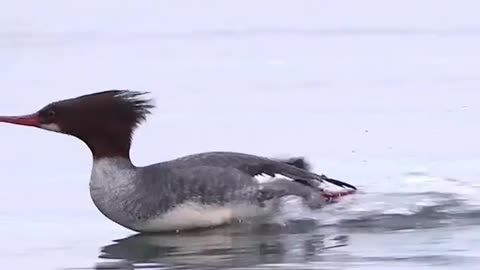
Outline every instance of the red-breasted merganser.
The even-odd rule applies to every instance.
[[[290,195],[299,196],[311,208],[321,207],[336,197],[353,193],[356,189],[353,185],[310,172],[299,160],[284,161],[240,153],[226,152],[212,152],[196,154],[143,167],[133,165],[130,158],[130,151],[132,135],[136,127],[144,120],[154,106],[151,99],[146,98],[146,92],[122,90],[110,90],[52,103],[32,115],[0,117],[1,122],[30,126],[74,136],[86,143],[93,155],[93,165],[90,182],[90,193],[96,207],[109,219],[129,229],[140,232],[157,232],[210,227],[267,215],[275,214],[278,198]],[[346,191],[336,193],[326,192],[318,185],[323,182],[328,182],[341,187]],[[260,183],[256,176],[265,175],[272,177],[271,181]]]

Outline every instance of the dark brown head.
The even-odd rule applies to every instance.
[[[144,98],[145,92],[139,92],[124,90],[110,90],[52,103],[44,107],[36,113],[24,116],[4,117],[0,117],[0,122],[36,127],[52,131],[68,134],[76,137],[85,142],[91,150],[94,158],[111,157],[119,156],[129,158],[132,134],[136,127],[144,120],[154,106],[152,100]]]

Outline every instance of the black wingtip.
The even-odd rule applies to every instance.
[[[333,179],[328,177],[324,175],[320,175],[321,179],[328,182],[341,187],[343,188],[347,187],[354,190],[358,190],[357,189],[356,187],[352,185],[339,180]]]

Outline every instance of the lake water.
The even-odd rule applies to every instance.
[[[114,1],[17,1],[4,4],[0,11],[0,114],[22,114],[34,111],[51,101],[113,88],[151,91],[159,108],[136,133],[132,154],[135,164],[144,165],[193,153],[217,150],[236,151],[274,157],[306,156],[318,172],[356,184],[360,190],[358,194],[318,211],[307,210],[294,199],[286,200],[283,214],[268,225],[258,227],[238,226],[178,234],[137,235],[107,220],[94,207],[88,193],[91,158],[87,148],[74,138],[30,128],[1,125],[0,188],[0,265],[5,269],[189,269],[235,268],[242,269],[440,269],[477,269],[480,262],[480,140],[480,85],[480,4],[474,1],[354,1],[139,1],[129,3]]]

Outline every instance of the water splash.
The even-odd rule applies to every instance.
[[[480,190],[479,186],[466,181],[449,178],[444,178],[432,176],[422,171],[414,171],[405,175],[402,182],[395,187],[395,192],[368,192],[368,188],[364,188],[367,192],[361,192],[351,197],[342,198],[340,202],[327,206],[320,210],[311,210],[303,206],[299,200],[294,198],[289,198],[284,201],[283,215],[275,221],[285,224],[293,220],[315,220],[320,227],[336,227],[340,229],[378,231],[405,230],[425,229],[453,225],[465,225],[480,224]]]

